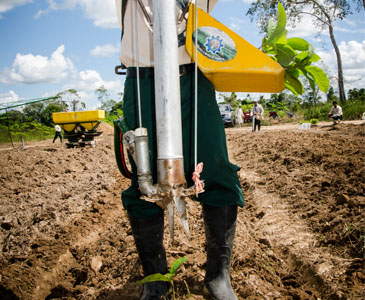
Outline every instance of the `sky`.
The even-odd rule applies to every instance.
[[[94,91],[103,84],[113,99],[118,100],[118,93],[123,92],[124,76],[114,75],[114,67],[119,64],[120,33],[114,0],[0,0],[0,103],[51,96],[68,89],[76,89],[88,109],[96,109],[100,104]],[[335,23],[335,37],[342,56],[346,90],[365,87],[365,26],[364,11],[358,12],[354,11],[347,19]],[[258,48],[263,36],[256,24],[251,22],[246,13],[252,0],[220,0],[213,9],[212,16]],[[327,30],[320,35],[308,18],[304,18],[295,28],[288,29],[288,37],[302,37],[315,46],[315,51],[321,58],[330,77],[335,76],[337,72],[336,57]],[[330,81],[336,90],[336,82]]]

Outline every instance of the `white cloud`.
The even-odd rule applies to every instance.
[[[0,104],[2,104],[14,102],[19,100],[19,97],[14,91],[10,90],[10,91],[4,94],[0,94]]]
[[[353,88],[361,88],[365,86],[365,40],[361,42],[356,41],[352,41],[346,42],[342,41],[338,46],[340,50],[343,68],[343,72],[345,81],[345,87],[347,90]],[[328,51],[319,50],[317,53],[328,67],[333,75],[337,75],[337,63],[336,56],[334,50]]]
[[[228,27],[234,31],[238,31],[240,29],[240,25],[236,23],[232,23],[229,25],[230,26]]]
[[[68,88],[74,88],[78,90],[90,91],[94,91],[102,85],[108,90],[122,89],[122,85],[120,80],[108,81],[104,81],[101,76],[100,73],[94,70],[86,70],[73,74],[73,77],[71,81],[72,82]]]
[[[237,31],[242,27],[239,25],[243,24],[247,24],[249,22],[246,20],[241,18],[235,17],[230,17],[229,20],[231,22],[229,26],[229,28],[235,31]]]
[[[102,79],[101,74],[94,70],[85,70],[77,73],[75,72],[72,77],[70,81],[64,88],[64,90],[71,88],[76,89],[81,97],[82,101],[86,103],[88,109],[97,107],[101,104],[96,100],[95,90],[103,85],[108,91],[112,99],[117,99],[117,94],[123,91],[123,86],[122,82],[119,78],[113,81],[107,81]]]
[[[119,49],[116,47],[110,44],[107,44],[99,46],[98,44],[94,49],[93,48],[90,52],[90,53],[92,56],[96,56],[105,57],[113,55],[113,54],[118,53]]]
[[[341,26],[337,26],[337,24],[334,28],[335,31],[344,32],[348,32],[354,34],[352,33],[357,33],[364,34],[365,32],[365,28],[360,28],[362,27],[358,28],[354,29],[355,28],[346,28]]]
[[[353,27],[357,26],[356,25],[356,22],[346,19],[342,20],[349,25]]]
[[[318,29],[314,26],[312,22],[312,18],[308,15],[303,15],[303,16],[300,22],[295,24],[295,27],[293,27],[288,24],[287,28],[288,32],[288,36],[293,37],[309,37],[314,38],[318,33]]]
[[[65,49],[64,45],[61,45],[52,53],[50,58],[41,55],[25,54],[25,55],[18,53],[12,65],[11,69],[5,68],[0,74],[0,82],[7,84],[14,84],[18,83],[31,84],[46,82],[57,82],[66,77],[70,71],[74,71],[74,66],[71,60],[63,55]]]
[[[10,10],[16,7],[16,6],[20,6],[25,4],[28,3],[32,2],[32,0],[1,0],[0,3],[0,19],[2,16],[1,14]]]
[[[95,26],[105,28],[119,28],[116,11],[115,1],[109,0],[108,1],[102,0],[62,0],[58,1],[54,0],[47,0],[49,5],[47,9],[38,11],[36,18],[43,14],[47,14],[51,11],[60,10],[70,10],[78,8],[82,10],[86,16],[88,18],[93,20]]]

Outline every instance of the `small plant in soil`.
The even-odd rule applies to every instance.
[[[173,298],[175,300],[175,289],[173,280],[176,275],[176,271],[180,268],[181,265],[187,261],[187,257],[183,257],[174,261],[170,269],[169,273],[164,274],[158,273],[152,274],[147,276],[141,280],[136,283],[139,285],[150,282],[161,281],[169,282],[170,283],[172,288]],[[190,298],[190,292],[187,285],[186,284],[187,292],[187,299]]]
[[[310,122],[311,125],[318,125],[319,120],[317,119],[311,119]]]

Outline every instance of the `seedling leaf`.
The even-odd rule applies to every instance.
[[[136,283],[139,285],[143,284],[145,283],[159,281],[163,281],[170,282],[170,278],[167,276],[160,273],[156,273],[147,276],[141,280]]]
[[[184,257],[180,258],[176,260],[175,260],[170,269],[170,274],[175,275],[175,274],[177,270],[183,263],[187,261],[187,257]]]

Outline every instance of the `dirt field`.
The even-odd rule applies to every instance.
[[[307,130],[299,130],[297,125],[264,127],[260,133],[251,133],[250,127],[226,129],[231,161],[241,166],[240,177],[247,205],[239,211],[237,230],[232,261],[232,283],[239,299],[322,299],[365,299],[364,248],[365,122],[356,124],[342,124],[336,127],[323,125]],[[120,193],[130,182],[119,175],[114,158],[112,129],[103,123],[103,136],[98,139],[97,148],[66,149],[49,141],[31,144],[24,150],[0,149],[0,299],[69,299],[128,300],[137,299],[141,289],[135,283],[142,277],[128,221],[121,204]],[[203,288],[205,261],[205,241],[200,206],[191,200],[188,204],[192,241],[187,240],[178,224],[175,230],[175,242],[170,239],[167,224],[165,230],[165,243],[169,264],[179,257],[187,256],[188,260],[179,271],[175,282],[179,299],[185,299],[185,280],[190,290],[192,299],[209,299]]]

